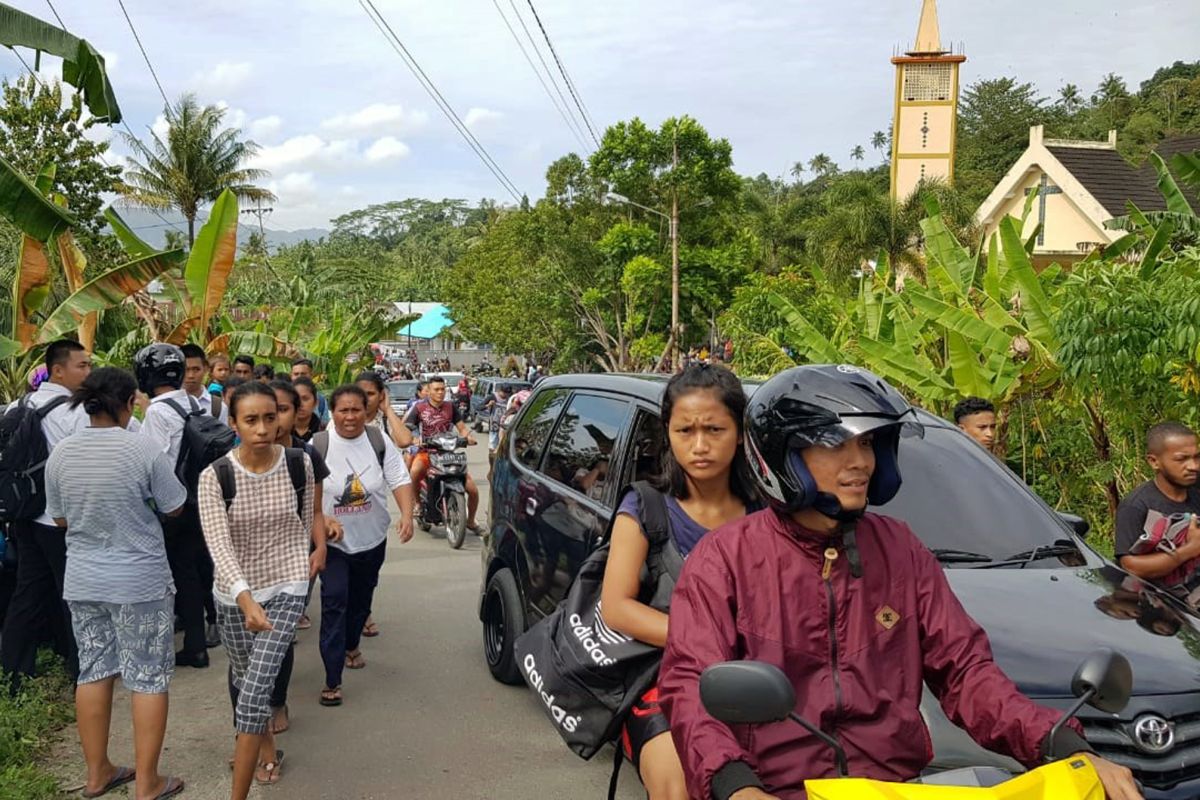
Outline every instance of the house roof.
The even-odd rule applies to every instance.
[[[424,339],[435,339],[445,330],[453,326],[453,322],[448,315],[448,309],[442,304],[432,304],[432,308],[422,314],[420,318],[398,330],[396,335],[401,335]],[[415,312],[417,304],[413,303]]]
[[[1112,216],[1121,216],[1127,212],[1126,201],[1133,201],[1142,211],[1160,211],[1166,208],[1164,201],[1156,186],[1152,168],[1148,177],[1145,171],[1133,167],[1114,149],[1087,147],[1077,147],[1049,144],[1047,148],[1054,156]]]

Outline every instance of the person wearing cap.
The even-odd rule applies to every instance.
[[[725,525],[705,536],[688,556],[672,598],[670,623],[658,687],[692,798],[723,800],[800,800],[806,779],[839,777],[828,747],[798,725],[765,725],[739,735],[705,711],[699,692],[700,675],[708,665],[731,660],[759,660],[778,666],[792,682],[798,702],[796,713],[837,733],[851,776],[902,782],[921,774],[932,757],[929,735],[919,708],[925,682],[950,718],[983,747],[1009,755],[1027,767],[1090,750],[1077,721],[1054,730],[1061,713],[1027,699],[994,662],[985,631],[962,609],[938,562],[902,520],[866,511],[891,500],[902,485],[898,457],[902,431],[921,432],[915,411],[897,391],[870,372],[846,365],[797,367],[778,374],[755,391],[746,410],[745,445],[752,475],[769,508]],[[1110,800],[1134,800],[1141,797],[1130,770],[1091,755],[1092,762]]]

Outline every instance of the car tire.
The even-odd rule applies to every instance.
[[[525,631],[525,613],[515,578],[511,570],[504,568],[496,572],[488,582],[485,592],[483,607],[483,633],[485,657],[490,672],[497,681],[511,685],[520,685],[524,683],[516,658],[514,644],[517,637]]]

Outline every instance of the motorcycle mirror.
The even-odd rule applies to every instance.
[[[1131,695],[1133,679],[1131,666],[1127,658],[1120,653],[1109,649],[1104,649],[1091,654],[1080,666],[1073,677],[1071,686],[1072,692],[1076,697],[1087,700],[1088,704],[1099,710],[1109,713],[1117,713],[1124,709]]]
[[[705,669],[700,678],[700,696],[705,709],[716,719],[729,724],[757,724],[784,720],[794,711],[796,701],[794,688],[784,673],[773,665],[756,661],[731,661],[712,665]]]

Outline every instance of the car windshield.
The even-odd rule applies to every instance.
[[[414,396],[418,383],[415,381],[396,381],[387,383],[387,388],[391,400],[396,401],[406,401]]]
[[[1061,568],[1065,564],[1056,557],[1064,548],[1053,549],[1056,544],[1069,545],[1072,538],[1065,527],[1060,525],[1052,512],[1021,486],[1017,479],[982,449],[969,444],[959,432],[934,424],[926,425],[924,438],[910,437],[901,440],[899,461],[904,483],[894,500],[876,510],[905,521],[929,548],[939,554],[945,566],[967,568],[1010,565],[1013,560],[1026,561],[1029,568]]]

